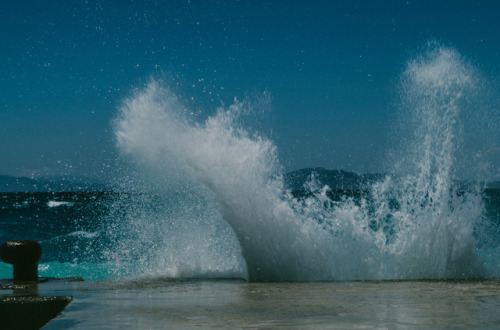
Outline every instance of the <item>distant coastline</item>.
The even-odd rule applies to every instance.
[[[110,190],[110,185],[106,183],[88,179],[75,177],[66,177],[44,178],[36,179],[24,177],[16,177],[5,175],[0,175],[0,192],[6,193],[15,192],[68,192],[103,191]]]
[[[317,168],[306,168],[290,172],[285,175],[285,182],[288,188],[293,189],[301,189],[306,182],[314,175],[315,179],[324,185],[328,185],[332,190],[344,190],[363,189],[378,181],[383,180],[386,175],[381,173],[369,174],[358,174],[353,172],[341,170],[330,170],[319,167]],[[500,189],[500,181],[492,181],[487,184],[487,189]],[[464,187],[468,185],[464,183],[458,185]]]
[[[112,190],[112,183],[101,181],[77,177],[30,178],[24,177],[17,177],[5,175],[0,175],[0,192],[8,193],[15,192],[79,192],[108,191]],[[306,168],[289,172],[284,175],[284,180],[287,188],[292,189],[301,189],[313,174],[318,182],[335,190],[342,190],[359,189],[382,179],[386,176],[383,174],[358,174],[353,172],[342,170],[331,170],[318,167],[316,168]],[[492,181],[487,186],[488,189],[500,189],[500,181]]]

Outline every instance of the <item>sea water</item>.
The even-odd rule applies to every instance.
[[[241,279],[251,281],[322,281],[497,278],[500,272],[499,190],[487,189],[486,183],[491,173],[482,149],[468,155],[466,145],[486,135],[481,129],[487,118],[475,102],[481,95],[481,76],[454,50],[432,42],[423,53],[411,59],[401,77],[399,109],[392,134],[397,143],[387,158],[387,171],[373,182],[361,184],[349,191],[337,191],[333,199],[332,188],[324,184],[313,171],[299,189],[289,187],[274,143],[264,136],[245,127],[241,118],[255,110],[259,103],[246,99],[218,109],[212,115],[201,117],[182,102],[182,98],[160,81],[154,80],[123,101],[113,124],[117,148],[128,165],[117,172],[113,188],[103,192],[57,193],[5,193],[0,196],[1,240],[25,238],[39,240],[44,252],[39,267],[40,275],[54,277],[80,276],[87,280],[146,278],[182,279]],[[11,266],[1,263],[0,278],[11,278]]]
[[[215,261],[219,267],[229,267],[216,271],[246,278],[252,281],[299,281],[452,278],[477,278],[498,276],[498,261],[487,259],[481,242],[491,241],[498,220],[486,217],[484,183],[489,173],[480,150],[466,156],[464,146],[480,134],[481,121],[489,119],[480,115],[481,109],[475,108],[481,78],[455,50],[431,43],[423,54],[410,60],[400,80],[401,108],[395,126],[402,130],[400,145],[396,147],[385,177],[373,184],[359,188],[365,192],[357,197],[347,197],[333,202],[327,195],[329,188],[312,177],[302,187],[312,194],[297,199],[285,184],[275,145],[263,136],[245,129],[239,119],[253,109],[252,101],[235,101],[232,105],[218,109],[214,115],[198,120],[169,88],[154,80],[123,103],[114,125],[119,151],[140,169],[143,181],[155,182],[147,185],[149,190],[157,189],[163,197],[183,191],[194,199],[174,219],[188,215],[179,227],[185,226],[190,235],[199,235],[198,230],[214,229],[178,249],[172,249],[186,261],[182,267],[211,272]],[[132,217],[125,227],[129,228],[158,225],[165,212],[151,212],[151,206],[137,207],[132,207]],[[228,250],[236,253],[235,259],[215,259]],[[162,236],[151,240],[166,244],[160,251],[169,251],[168,243]],[[196,259],[200,252],[211,248],[215,251],[200,260]],[[165,262],[165,252],[154,253],[155,262]],[[232,236],[237,240],[218,241],[218,237]],[[228,225],[224,236],[215,233]],[[189,222],[199,220],[195,227]],[[207,247],[200,249],[199,242]],[[128,246],[135,246],[126,240]]]
[[[68,295],[74,298],[62,316],[48,323],[46,329],[125,327],[131,328],[252,327],[322,328],[397,327],[459,327],[498,326],[500,259],[500,190],[486,186],[492,175],[485,152],[498,141],[498,119],[482,101],[483,78],[454,50],[431,42],[427,48],[408,62],[399,85],[400,102],[393,126],[394,149],[388,151],[385,172],[369,178],[341,172],[352,179],[348,185],[326,178],[324,169],[301,170],[299,176],[283,171],[274,142],[245,126],[243,118],[260,105],[250,98],[219,109],[212,115],[203,117],[188,107],[174,91],[156,79],[124,100],[112,125],[123,163],[109,189],[102,191],[0,193],[0,239],[34,239],[42,245],[43,255],[39,265],[40,277],[82,277],[86,282],[41,282],[36,289],[37,295]],[[0,278],[12,278],[12,266],[0,262]],[[0,287],[0,296],[9,295],[15,292],[9,285]],[[479,146],[471,153],[470,144]]]

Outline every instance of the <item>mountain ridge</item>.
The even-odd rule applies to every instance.
[[[304,185],[310,180],[313,174],[314,178],[323,185],[328,185],[331,190],[351,190],[362,189],[378,181],[382,181],[386,174],[376,173],[359,174],[352,172],[338,169],[334,170],[331,170],[320,167],[314,168],[305,168],[289,172],[284,175],[285,186],[290,189],[304,189]],[[500,181],[492,181],[487,184],[487,189],[500,189]],[[466,186],[468,185],[462,182],[461,185]]]
[[[283,176],[285,185],[288,189],[297,190],[304,189],[304,184],[310,181],[312,175],[314,175],[315,180],[323,186],[328,185],[330,189],[337,190],[351,190],[362,189],[384,178],[386,174],[359,174],[352,172],[339,169],[331,170],[320,167],[314,168],[305,168],[288,172]],[[0,192],[49,192],[92,191],[104,191],[111,190],[112,185],[108,182],[100,181],[93,179],[74,177],[31,178],[25,177],[17,177],[6,175],[0,175]],[[500,189],[500,181],[494,181],[487,185],[487,189]]]
[[[285,183],[288,188],[293,190],[296,189],[303,189],[305,183],[309,181],[313,174],[314,178],[323,185],[328,185],[330,189],[337,190],[351,190],[360,189],[377,181],[381,180],[386,176],[383,174],[359,174],[352,172],[339,169],[331,170],[320,167],[314,168],[305,168],[289,172],[285,176]]]
[[[109,185],[105,183],[83,178],[69,177],[65,177],[43,178],[37,179],[25,177],[17,177],[6,175],[0,175],[0,192],[59,192],[82,191],[103,191],[109,189]]]

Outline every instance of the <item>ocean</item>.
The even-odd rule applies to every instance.
[[[52,281],[41,283],[34,289],[37,296],[71,296],[73,300],[60,315],[48,323],[43,329],[80,329],[127,328],[154,329],[177,328],[296,328],[300,329],[419,328],[451,328],[494,327],[500,325],[500,318],[497,312],[500,300],[499,262],[500,189],[485,189],[481,195],[484,209],[483,221],[488,223],[487,236],[479,223],[472,232],[473,244],[461,260],[448,259],[454,250],[434,251],[429,247],[439,243],[421,239],[429,254],[424,256],[412,255],[422,270],[417,271],[411,260],[405,259],[409,270],[391,267],[398,262],[399,251],[392,252],[392,260],[386,255],[378,258],[378,268],[369,259],[384,252],[355,250],[359,255],[351,260],[343,258],[337,272],[317,274],[319,266],[303,264],[314,270],[301,273],[312,278],[290,278],[296,274],[288,273],[270,278],[251,279],[234,233],[218,219],[182,219],[181,224],[167,220],[173,209],[178,209],[178,204],[169,205],[161,195],[135,195],[112,192],[4,193],[0,195],[2,240],[27,238],[39,241],[44,252],[39,265],[39,277],[82,277],[85,281]],[[140,204],[142,209],[134,212],[134,219],[140,221],[139,213],[148,219],[149,225],[139,223],[123,233],[113,232],[124,230],[112,220],[119,208],[122,215],[124,205],[137,205],[138,201],[149,201]],[[353,198],[359,206],[364,192],[331,190],[326,192],[327,202],[321,201],[322,209],[336,208]],[[290,194],[302,204],[318,202],[310,191],[299,189]],[[12,265],[0,263],[0,279],[12,278]],[[391,232],[387,223],[385,230],[371,220],[365,229],[374,234],[379,231]],[[334,232],[322,221],[317,221],[334,241],[337,236],[346,244],[340,232]],[[0,294],[4,298],[17,292],[3,281]],[[443,228],[444,232],[434,239],[448,240],[449,228]],[[392,244],[387,237],[383,246]],[[157,218],[159,214],[165,215],[164,219]]]
[[[326,190],[320,193],[321,199],[309,191],[296,189],[290,192],[296,207],[307,205],[311,209],[307,215],[334,244],[352,245],[338,248],[348,256],[325,255],[324,250],[333,248],[324,243],[318,247],[318,237],[309,237],[320,255],[306,262],[321,262],[310,265],[304,261],[308,271],[298,271],[291,266],[282,274],[275,272],[271,274],[249,273],[234,231],[213,210],[205,209],[194,200],[189,203],[197,204],[191,219],[178,216],[189,196],[180,201],[160,195],[101,192],[1,193],[0,198],[1,240],[30,239],[40,243],[44,252],[39,265],[39,275],[43,277],[81,277],[88,281],[145,277],[162,277],[171,279],[240,279],[255,281],[312,281],[440,279],[498,278],[500,270],[500,189],[485,189],[475,201],[484,208],[479,215],[481,221],[468,228],[470,237],[463,237],[463,227],[453,228],[456,233],[442,224],[435,224],[435,228],[442,228],[443,232],[433,234],[432,240],[426,237],[418,237],[417,247],[411,246],[416,251],[403,251],[404,245],[392,250],[397,241],[396,224],[385,218],[383,222],[376,222],[373,198],[358,190]],[[346,224],[360,236],[337,229],[333,223],[339,207],[347,207],[350,212],[358,211],[363,203],[372,204],[366,207],[371,218],[363,219],[359,228],[352,227],[357,222]],[[0,263],[0,278],[12,278],[12,265]],[[127,207],[135,207],[130,222],[125,225],[115,220],[129,217]],[[284,252],[269,249],[269,253],[291,253],[298,258],[302,257],[298,251],[290,251],[290,244]],[[291,244],[306,244],[293,237]],[[464,204],[466,192],[459,192],[460,198]],[[445,224],[456,227],[448,217]],[[439,250],[434,251],[429,248],[438,244]],[[319,258],[331,259],[331,265]],[[464,250],[454,252],[458,245]],[[367,243],[366,235],[372,235]],[[424,250],[428,255],[419,255]],[[265,234],[256,232],[257,237]],[[450,238],[451,233],[459,236]],[[281,257],[273,254],[272,259]]]
[[[463,147],[475,132],[477,116],[464,114],[469,108],[467,94],[476,88],[474,73],[454,50],[433,44],[427,52],[411,61],[402,77],[404,106],[399,117],[400,145],[388,157],[386,174],[364,175],[318,168],[285,173],[280,163],[274,142],[245,128],[240,118],[257,106],[250,100],[238,101],[205,118],[193,118],[174,92],[155,79],[124,102],[113,124],[118,150],[129,166],[119,170],[110,188],[104,191],[50,192],[16,192],[0,194],[0,240],[31,239],[40,242],[43,252],[38,274],[43,277],[82,277],[86,282],[40,283],[37,293],[74,296],[64,315],[51,322],[46,328],[161,327],[333,327],[451,327],[497,326],[500,322],[497,311],[500,300],[500,191],[489,184],[489,168],[479,155],[464,155]],[[0,278],[11,278],[12,267],[1,263]]]

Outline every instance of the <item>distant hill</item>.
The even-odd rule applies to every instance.
[[[310,178],[313,173],[316,180],[320,182],[323,185],[327,185],[334,190],[351,190],[360,189],[384,178],[384,174],[357,174],[352,172],[341,170],[330,170],[319,167],[317,168],[306,168],[290,172],[285,175],[285,183],[289,189],[302,189],[304,185]]]
[[[341,170],[330,170],[319,167],[317,168],[306,168],[286,173],[284,176],[285,185],[290,189],[297,190],[303,189],[304,184],[309,181],[312,174],[314,174],[316,180],[322,185],[327,185],[334,190],[354,190],[361,189],[378,181],[383,180],[385,174],[355,174],[357,173]],[[0,192],[57,192],[80,191],[110,191],[111,185],[104,182],[82,178],[60,177],[37,179],[0,175]],[[488,184],[488,189],[500,189],[500,181],[496,181]]]
[[[491,189],[500,189],[500,181],[493,181],[495,182],[490,182],[487,187]]]
[[[37,181],[24,177],[15,177],[0,175],[0,192],[11,192],[38,191]]]
[[[0,192],[57,192],[80,191],[100,191],[107,190],[109,186],[104,183],[86,179],[78,178],[71,178],[61,177],[55,178],[33,179],[25,177],[17,177],[2,175],[0,175]]]
[[[309,181],[312,174],[314,174],[316,180],[320,182],[323,185],[327,185],[334,190],[357,190],[382,180],[386,176],[383,174],[357,174],[352,172],[341,170],[330,170],[319,167],[317,168],[306,168],[290,172],[285,175],[285,183],[288,188],[293,190],[302,189],[305,183]],[[492,189],[500,189],[500,180],[488,183],[487,188]]]

